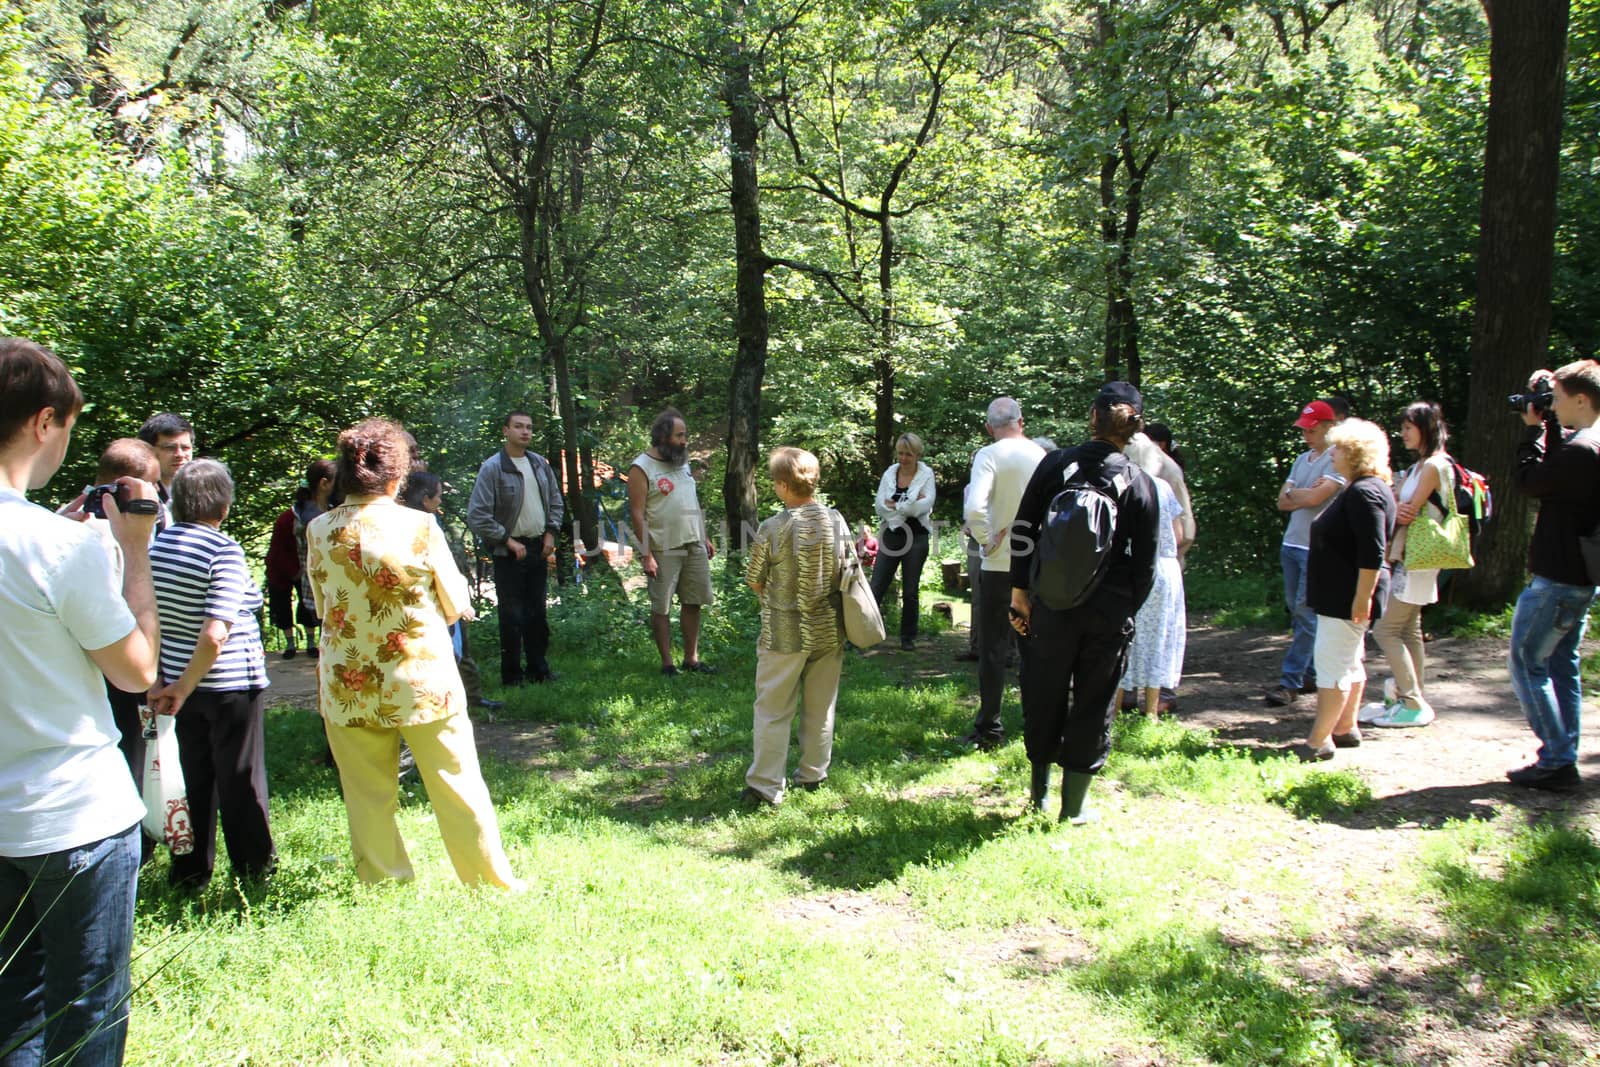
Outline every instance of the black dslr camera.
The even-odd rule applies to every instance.
[[[1539,374],[1539,378],[1534,379],[1532,392],[1518,392],[1505,398],[1511,410],[1520,415],[1528,409],[1528,405],[1533,405],[1533,410],[1541,414],[1550,414],[1550,405],[1555,402],[1555,395],[1550,388],[1555,381],[1549,374]]]
[[[141,499],[131,499],[125,486],[116,483],[95,486],[87,492],[82,509],[86,514],[100,518],[105,518],[103,499],[107,494],[113,496],[119,511],[125,514],[153,515],[159,513],[159,505],[155,500]]]
[[[1521,394],[1513,394],[1507,397],[1510,410],[1521,415],[1530,405],[1539,413],[1546,414],[1550,412],[1553,401],[1553,392],[1546,383],[1540,391]]]

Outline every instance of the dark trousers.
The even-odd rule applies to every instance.
[[[874,564],[870,584],[872,592],[881,610],[884,600],[897,568],[901,571],[901,614],[899,631],[902,638],[916,638],[918,630],[920,576],[929,553],[929,536],[926,529],[913,534],[908,526],[897,530],[885,529],[880,532],[879,551]]]
[[[516,560],[508,555],[494,557],[494,576],[498,605],[502,681],[506,686],[520,684],[526,677],[541,678],[550,673],[547,657],[549,633],[546,615],[547,562],[531,547],[522,560]],[[540,545],[539,539],[529,539],[534,546]],[[524,654],[526,658],[526,671],[523,665]]]
[[[965,537],[966,553],[966,567],[969,584],[969,603],[972,607],[968,632],[968,651],[976,657],[979,650],[979,620],[977,608],[977,591],[980,581],[982,557],[979,545],[969,537]]]
[[[127,763],[136,788],[142,792],[146,752],[146,743],[138,710],[145,703],[145,695],[123,691],[106,682],[108,698],[119,733],[119,748]],[[156,841],[141,831],[141,866],[153,857]]]
[[[1023,670],[1021,683],[1025,749],[1031,763],[1060,763],[1067,771],[1091,774],[1099,772],[1109,754],[1111,725],[1117,713],[1116,698],[1133,632],[1132,619],[1108,617],[1091,604],[1066,611],[1054,611],[1034,602],[1030,613],[1029,636],[1021,641]]]
[[[195,690],[174,719],[196,847],[189,855],[172,857],[171,882],[205,884],[211,877],[215,862],[218,817],[234,874],[239,877],[255,877],[269,872],[275,861],[275,850],[270,831],[264,748],[263,689],[221,691]]]
[[[1009,608],[1011,601],[1011,586],[1009,572],[985,571],[981,576],[974,599],[974,624],[977,630],[979,662],[978,671],[980,705],[974,732],[982,737],[999,739],[1005,734],[1001,719],[1001,706],[1007,674],[1006,662],[1010,644]]]

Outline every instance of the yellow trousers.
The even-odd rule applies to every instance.
[[[428,723],[400,728],[326,725],[328,741],[338,767],[345,800],[358,877],[365,882],[412,878],[414,873],[397,825],[399,751],[402,736],[410,747],[456,873],[465,884],[485,883],[506,889],[518,884],[503,850],[494,809],[480,770],[470,719],[464,713]]]

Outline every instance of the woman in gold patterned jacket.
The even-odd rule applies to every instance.
[[[831,763],[834,717],[843,659],[844,633],[838,593],[840,565],[857,566],[849,527],[841,515],[814,500],[821,469],[813,453],[781,446],[769,456],[769,473],[785,510],[761,523],[749,547],[745,580],[761,600],[762,620],[758,646],[753,723],[753,757],[740,802],[748,806],[781,804],[787,784],[812,792],[822,787]],[[799,707],[800,760],[792,782],[786,779],[789,736]]]
[[[461,679],[456,669],[448,628],[470,605],[469,587],[455,564],[442,531],[428,514],[400,506],[394,498],[411,465],[411,446],[403,429],[395,423],[370,418],[344,431],[338,439],[337,478],[346,499],[308,525],[308,569],[322,629],[319,668],[320,707],[344,793],[358,877],[367,882],[412,878],[413,871],[395,820],[398,803],[397,771],[402,737],[412,750],[454,868],[461,881],[519,889],[502,847],[494,809],[481,773]]]

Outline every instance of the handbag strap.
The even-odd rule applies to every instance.
[[[841,593],[846,592],[861,564],[855,553],[852,540],[849,535],[849,525],[837,509],[832,509],[833,536],[836,544],[836,590]]]
[[[1428,502],[1435,504],[1443,514],[1446,521],[1457,513],[1455,501],[1455,485],[1451,485],[1449,493],[1443,492],[1444,488],[1442,480],[1440,486],[1431,493]],[[1453,463],[1446,463],[1446,469],[1450,472],[1450,476],[1453,482],[1456,477]]]

